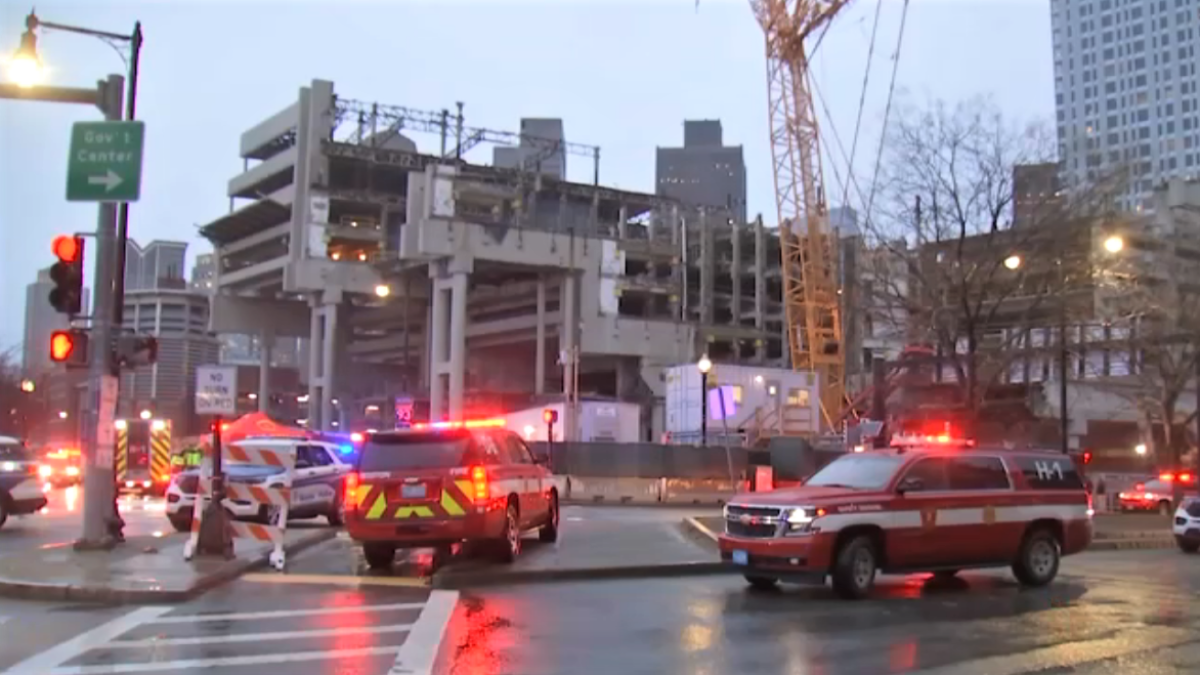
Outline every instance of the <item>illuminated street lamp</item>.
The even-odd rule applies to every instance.
[[[36,389],[36,385],[33,380],[27,379],[21,380],[20,387],[21,391],[25,393],[33,393]]]
[[[1136,454],[1140,456],[1144,456],[1147,452],[1147,445],[1140,443],[1135,446],[1134,450]]]
[[[1105,239],[1104,244],[1105,250],[1110,253],[1118,253],[1122,251],[1125,243],[1123,238],[1118,235],[1111,235]]]
[[[37,39],[34,31],[38,25],[38,21],[35,15],[31,14],[26,17],[26,31],[22,34],[18,48],[7,64],[8,77],[20,88],[30,88],[39,83],[43,77],[43,68],[37,53]]]
[[[64,420],[68,418],[68,413],[65,411],[59,411],[58,414],[59,419],[63,419]]]
[[[713,365],[707,354],[704,354],[697,363],[697,367],[701,375],[701,444],[707,447],[708,425],[708,384],[709,374]]]
[[[1004,264],[1007,269],[1011,270],[1015,270],[1019,268],[1022,264],[1022,260],[1020,256],[1015,254],[1009,256],[1004,260]]]

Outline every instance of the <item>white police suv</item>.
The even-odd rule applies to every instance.
[[[345,476],[353,470],[349,460],[354,446],[319,440],[276,438],[246,438],[233,443],[241,447],[283,450],[295,453],[296,459],[289,518],[326,517],[331,525],[338,526],[343,522],[343,492]],[[181,532],[190,530],[201,469],[194,468],[173,476],[166,492],[166,513],[174,528]],[[267,488],[283,484],[283,470],[278,467],[233,463],[227,463],[223,466],[228,482],[251,484]],[[224,506],[235,518],[268,522],[270,514],[267,506],[246,501],[227,499]]]
[[[1200,496],[1191,495],[1185,497],[1176,511],[1173,518],[1173,532],[1179,548],[1186,553],[1195,553],[1200,550]]]
[[[23,515],[35,513],[47,505],[47,499],[42,491],[38,473],[39,464],[33,454],[20,439],[8,436],[0,436],[0,528],[4,525],[10,515]]]

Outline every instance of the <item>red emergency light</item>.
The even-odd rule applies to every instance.
[[[468,429],[487,428],[499,428],[507,426],[505,418],[491,418],[489,419],[483,419],[454,421],[422,422],[413,424],[413,429],[422,430]]]
[[[1159,480],[1163,482],[1172,482],[1177,479],[1182,483],[1188,483],[1193,482],[1194,478],[1192,474],[1188,472],[1181,472],[1177,474],[1170,472],[1164,472],[1159,475]]]

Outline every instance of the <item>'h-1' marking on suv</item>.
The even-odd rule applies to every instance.
[[[844,597],[857,598],[868,595],[878,571],[903,573],[929,571],[948,577],[961,569],[1010,566],[1021,583],[1037,587],[1051,582],[1057,574],[1060,556],[1080,552],[1090,544],[1093,532],[1091,500],[1072,457],[1044,452],[976,449],[960,450],[934,446],[843,455],[799,487],[737,496],[725,508],[725,533],[718,538],[722,558],[742,570],[753,586],[769,587],[781,580],[821,581],[830,576],[835,590]]]

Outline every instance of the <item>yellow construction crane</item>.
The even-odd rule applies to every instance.
[[[851,0],[749,0],[755,16],[765,34],[771,141],[783,276],[783,291],[792,368],[813,371],[818,376],[822,411],[826,426],[832,429],[845,404],[845,360],[837,276],[838,245],[829,226],[821,160],[819,131],[811,88],[806,41],[838,14]]]

